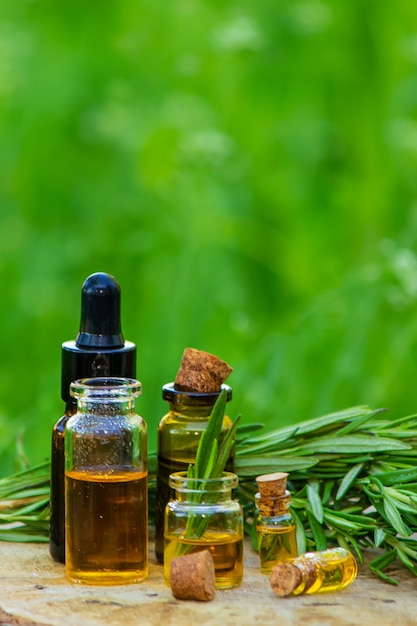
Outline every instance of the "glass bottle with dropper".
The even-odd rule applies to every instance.
[[[75,340],[62,343],[62,365],[61,396],[65,404],[65,413],[54,425],[52,433],[50,510],[50,535],[49,548],[51,556],[58,562],[65,563],[65,480],[64,457],[64,433],[66,422],[77,412],[76,401],[70,394],[70,383],[78,379],[83,378],[114,376],[136,378],[136,347],[134,343],[124,340],[121,329],[120,316],[120,286],[114,277],[104,272],[97,272],[87,277],[82,286],[81,297],[81,314],[80,329]]]

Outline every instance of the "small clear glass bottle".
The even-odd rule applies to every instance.
[[[256,523],[259,556],[260,558],[261,572],[265,574],[269,574],[275,565],[298,555],[295,523],[290,510],[290,506],[291,498],[290,493],[287,489],[284,495],[280,496],[269,496],[267,499],[262,497],[260,493],[255,494],[255,501],[258,513]]]
[[[275,593],[280,596],[320,593],[338,591],[352,583],[356,578],[358,570],[357,563],[353,555],[342,547],[337,547],[318,552],[308,552],[274,567],[270,575],[270,584]]]
[[[195,462],[197,448],[202,434],[208,422],[211,412],[220,392],[205,393],[184,391],[176,389],[173,383],[168,383],[162,387],[162,398],[169,403],[169,411],[161,420],[158,427],[157,460],[157,480],[155,514],[155,554],[158,561],[162,564],[164,557],[164,516],[166,506],[173,494],[169,486],[169,477],[172,473],[187,470],[189,464]],[[226,414],[223,419],[221,438],[231,428],[232,422]],[[228,403],[232,397],[232,390],[230,386],[223,384],[220,389],[226,389]],[[233,471],[234,449],[226,466],[227,471]]]
[[[135,399],[141,394],[141,383],[134,379],[108,377],[83,379],[71,383],[71,394],[77,399],[77,412],[68,420],[65,431],[66,560],[66,574],[72,582],[92,584],[122,584],[138,582],[146,578],[148,571],[147,468],[147,428],[145,422],[135,411]]]
[[[216,588],[225,589],[240,586],[243,576],[243,549],[244,527],[243,512],[239,503],[232,499],[232,490],[238,486],[238,476],[231,472],[224,472],[221,477],[210,479],[189,479],[185,471],[171,474],[169,481],[170,487],[175,490],[175,496],[167,505],[165,514],[164,549],[164,578],[169,585],[170,565],[173,558],[208,549],[213,556],[215,571]]]

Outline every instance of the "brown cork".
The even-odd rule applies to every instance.
[[[173,558],[170,566],[170,581],[172,594],[176,599],[183,600],[209,601],[213,599],[215,594],[215,571],[213,558],[209,550],[204,550],[199,552],[183,556]]]
[[[282,597],[290,595],[302,582],[302,576],[300,570],[294,565],[290,563],[282,563],[277,565],[272,569],[269,580],[270,580],[270,585],[275,594]]]
[[[180,390],[204,393],[208,393],[219,392],[223,383],[233,370],[226,362],[215,356],[207,352],[193,348],[185,348],[182,357],[181,363],[175,379],[175,387]]]
[[[288,501],[289,493],[286,489],[287,473],[282,473],[278,472],[259,476],[256,479],[259,491],[259,499],[257,496],[257,505],[259,508],[261,515],[268,516],[276,516],[282,514],[288,510]]]
[[[277,497],[285,495],[286,489],[286,485],[288,474],[289,473],[278,472],[269,474],[262,475],[257,477],[256,480],[261,497]]]

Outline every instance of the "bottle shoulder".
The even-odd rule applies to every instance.
[[[158,431],[165,431],[180,429],[198,431],[203,431],[208,423],[209,416],[205,415],[202,416],[197,414],[189,415],[175,411],[169,411],[160,421],[158,425]],[[231,419],[225,414],[222,424],[222,430],[226,431],[230,429],[232,425]]]

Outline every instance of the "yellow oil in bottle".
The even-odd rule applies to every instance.
[[[226,589],[236,587],[241,584],[243,576],[243,540],[242,536],[231,531],[218,530],[220,531],[209,530],[199,539],[186,539],[183,534],[170,534],[165,537],[164,564],[164,576],[167,583],[169,583],[171,561],[174,557],[192,553],[208,549],[213,556],[215,571],[215,583],[217,589]]]
[[[287,560],[296,557],[298,553],[297,549],[296,532],[295,525],[283,526],[273,526],[257,525],[258,547],[262,574],[269,574],[274,566]]]
[[[66,509],[67,513],[66,544],[66,574],[74,582],[93,584],[122,584],[138,582],[146,578],[148,569],[147,520],[147,472],[132,471],[121,473],[92,474],[87,471],[66,472]]]
[[[321,555],[317,558],[316,565],[316,580],[310,588],[306,589],[305,593],[310,594],[320,592],[330,592],[342,589],[353,582],[357,575],[357,564],[355,559],[351,553],[341,548],[334,548],[336,549],[323,551],[322,553],[315,553]]]
[[[356,560],[352,554],[343,548],[338,547],[318,552],[306,553],[275,566],[272,571],[270,577],[271,587],[276,594],[280,596],[321,593],[339,591],[353,582],[356,578],[358,569]]]
[[[157,560],[162,564],[164,557],[164,523],[165,507],[174,494],[173,490],[169,486],[169,476],[175,472],[187,471],[189,464],[195,463],[196,451],[202,434],[207,424],[211,407],[207,407],[203,418],[184,417],[172,411],[161,421],[158,430],[157,484],[155,508],[155,552]],[[220,441],[231,427],[233,423],[228,416],[224,416]],[[226,470],[233,471],[234,463],[234,449],[226,465]]]

